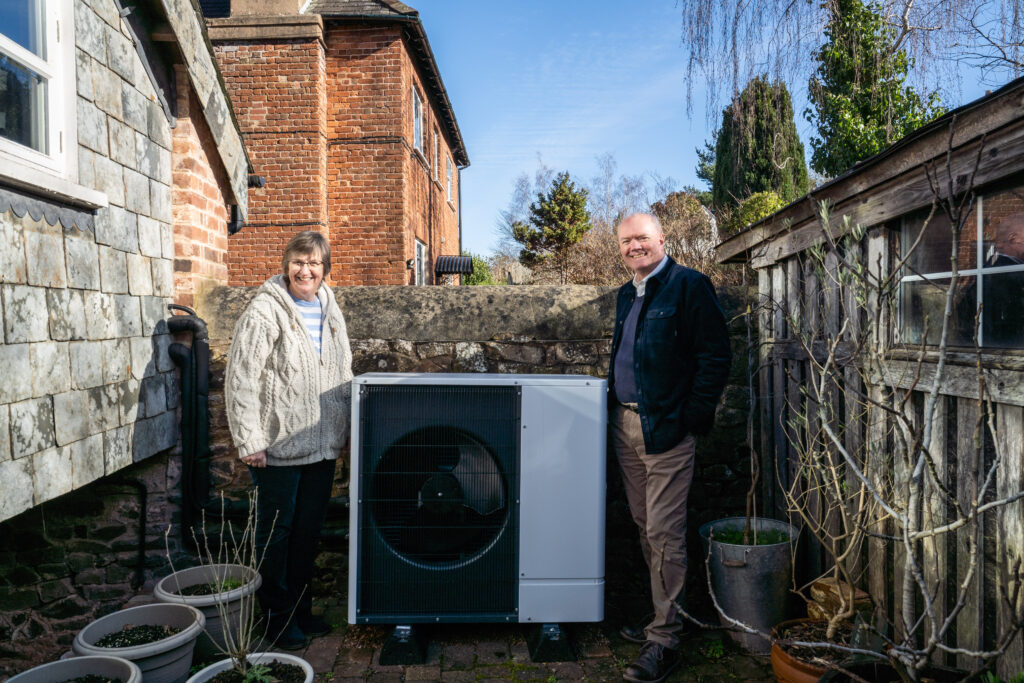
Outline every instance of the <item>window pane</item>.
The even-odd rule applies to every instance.
[[[909,343],[939,344],[946,299],[946,288],[950,282],[948,278],[941,280],[903,282],[902,290],[903,341]],[[976,277],[961,277],[953,305],[953,315],[947,342],[953,346],[974,346],[974,323],[977,300]],[[927,338],[925,338],[925,327],[927,323]]]
[[[925,226],[926,212],[907,216],[903,222],[901,241],[902,253],[905,257],[924,227],[924,233],[906,262],[908,270],[907,274],[919,274],[951,272],[952,268],[951,259],[953,236],[949,218],[938,209]],[[968,218],[962,230],[958,252],[958,270],[976,269],[977,254],[976,245],[977,230],[975,213]]]
[[[37,74],[4,55],[0,55],[0,136],[44,153],[48,153],[46,122],[46,108],[47,104],[46,81]]]
[[[0,32],[4,35],[42,59],[47,59],[45,47],[44,30],[44,0],[0,0]]]
[[[1020,271],[985,274],[983,281],[983,343],[985,347],[1004,348],[1024,348],[1024,316],[1021,303],[1024,299],[1024,266],[1020,266]]]
[[[985,267],[1001,267],[1024,263],[1024,190],[1018,189],[1001,192],[983,197],[983,233],[984,247],[983,258]],[[989,314],[988,298],[986,298],[985,316]]]

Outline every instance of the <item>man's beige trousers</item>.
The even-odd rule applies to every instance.
[[[648,640],[673,649],[677,647],[682,626],[682,618],[673,602],[684,594],[687,566],[686,543],[687,499],[694,471],[695,439],[691,434],[669,451],[652,455],[646,454],[639,415],[621,406],[616,406],[612,414],[611,427],[612,443],[623,474],[626,494],[632,517],[638,527],[644,559],[648,565],[655,616],[645,629]]]

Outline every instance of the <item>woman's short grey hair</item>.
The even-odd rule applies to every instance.
[[[319,257],[323,264],[323,274],[325,278],[331,269],[330,246],[326,238],[320,233],[316,231],[303,231],[294,235],[286,245],[282,258],[282,268],[286,282],[288,278],[288,264],[298,256],[304,256],[319,253]]]

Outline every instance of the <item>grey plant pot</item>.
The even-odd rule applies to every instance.
[[[154,589],[154,597],[161,603],[185,604],[200,609],[206,620],[206,625],[196,644],[197,656],[202,660],[208,660],[225,652],[225,627],[229,633],[237,634],[241,623],[250,616],[247,611],[255,608],[255,593],[261,585],[262,579],[259,573],[250,568],[235,564],[220,564],[199,566],[174,572],[157,583]],[[204,596],[183,596],[177,592],[192,585],[221,582],[227,579],[239,579],[246,582],[238,588]],[[223,606],[223,612],[218,609],[218,604]]]
[[[8,683],[61,683],[70,679],[90,674],[119,679],[124,683],[142,683],[142,672],[136,664],[120,657],[112,656],[86,656],[66,659],[41,665],[8,679]]]
[[[249,662],[254,664],[263,661],[276,661],[301,666],[305,674],[305,683],[312,683],[315,672],[309,663],[297,656],[278,652],[251,653],[248,657]],[[231,669],[233,660],[225,659],[210,665],[201,670],[188,679],[187,683],[205,683],[218,674]]]
[[[798,530],[788,523],[766,518],[757,518],[756,531],[781,531],[789,536],[786,541],[769,545],[748,545],[724,543],[710,538],[712,530],[742,530],[746,523],[746,517],[733,517],[712,521],[700,527],[699,532],[703,543],[713,590],[719,604],[728,616],[766,633],[785,618],[787,604],[792,577],[791,550],[796,541]],[[728,635],[735,642],[750,652],[768,654],[772,644],[761,635],[729,630]],[[728,625],[725,619],[720,615],[721,624]]]
[[[205,618],[200,610],[190,606],[179,604],[154,603],[119,611],[95,620],[76,635],[72,647],[76,655],[112,655],[133,661],[141,669],[144,683],[181,683],[187,679],[195,644],[205,624]],[[95,643],[106,635],[120,630],[127,625],[165,625],[182,629],[178,633],[156,642],[132,647],[112,648],[97,647]]]

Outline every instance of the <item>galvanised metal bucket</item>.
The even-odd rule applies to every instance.
[[[737,545],[711,540],[712,530],[717,533],[736,530],[742,531],[746,525],[746,517],[731,517],[712,521],[702,526],[699,531],[702,540],[715,598],[724,612],[732,618],[765,633],[786,618],[786,607],[792,580],[791,554],[798,532],[791,524],[771,519],[756,518],[756,531],[781,531],[789,537],[786,541],[768,545]],[[750,652],[766,654],[770,651],[770,642],[765,637],[740,631],[729,631],[729,636],[738,644]],[[722,625],[728,625],[725,619],[720,617]]]

